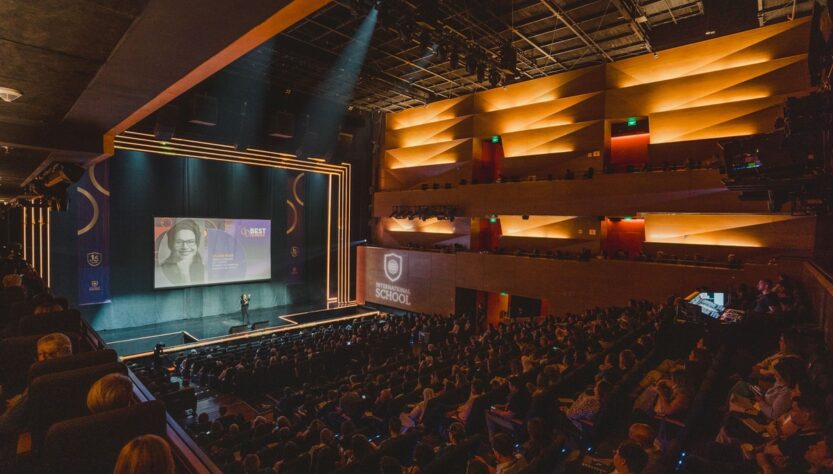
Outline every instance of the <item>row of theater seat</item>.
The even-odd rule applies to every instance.
[[[6,396],[27,390],[28,431],[17,439],[17,457],[8,466],[11,472],[74,473],[112,473],[121,448],[136,436],[147,434],[166,435],[167,423],[164,403],[157,401],[137,402],[126,408],[93,414],[87,409],[87,396],[93,384],[107,374],[127,374],[127,367],[119,361],[114,350],[93,349],[101,344],[84,336],[86,332],[77,309],[58,312],[21,316],[15,336],[0,339],[0,380]],[[73,344],[73,356],[37,361],[37,341],[46,334],[57,332],[67,335]]]

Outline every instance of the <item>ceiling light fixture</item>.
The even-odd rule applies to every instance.
[[[24,94],[19,90],[7,87],[0,87],[0,98],[5,102],[12,102],[16,100]]]

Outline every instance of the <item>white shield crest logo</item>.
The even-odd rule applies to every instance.
[[[87,255],[87,263],[92,267],[98,267],[102,262],[102,254],[99,252],[88,252]]]
[[[403,260],[402,256],[393,253],[384,255],[384,271],[386,276],[391,282],[395,282],[402,276],[403,266]]]

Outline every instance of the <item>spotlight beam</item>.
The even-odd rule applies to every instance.
[[[307,106],[305,112],[309,117],[313,117],[318,123],[317,131],[321,138],[316,138],[307,133],[301,144],[301,149],[314,149],[321,147],[322,143],[311,143],[309,142],[324,140],[325,149],[330,149],[335,141],[346,110],[346,104],[352,100],[354,90],[359,79],[375,28],[378,16],[378,10],[374,6],[364,18],[350,41],[345,46],[330,69],[329,74],[316,86],[316,93]]]

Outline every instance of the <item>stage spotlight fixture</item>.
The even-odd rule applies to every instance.
[[[445,43],[441,41],[437,46],[435,50],[435,54],[440,62],[445,62],[448,56],[448,47]]]
[[[459,66],[459,53],[457,45],[453,44],[450,50],[449,61],[450,68],[453,70],[457,69]]]
[[[489,82],[492,87],[497,87],[500,83],[501,79],[501,75],[499,71],[494,67],[493,66],[490,70],[489,75]]]
[[[409,45],[411,42],[413,32],[413,28],[412,24],[406,21],[407,22],[403,22],[399,29],[399,37],[401,42],[405,45]]]
[[[483,62],[478,62],[476,68],[476,70],[477,82],[481,83],[485,81],[486,66]]]
[[[507,72],[507,75],[513,75],[517,70],[517,53],[510,42],[506,42],[500,51],[500,65],[503,70]]]
[[[391,218],[397,218],[399,214],[399,208],[398,206],[394,206],[393,210],[389,216]]]
[[[196,94],[190,99],[189,123],[207,126],[216,126],[218,118],[218,102],[217,98],[202,94]]]
[[[465,60],[465,64],[466,70],[468,74],[473,75],[477,74],[478,68],[478,63],[476,54],[473,50],[469,50],[466,56]]]
[[[431,216],[430,212],[428,207],[424,206],[421,206],[419,210],[419,216],[420,220],[425,221],[427,221]]]
[[[168,104],[157,112],[156,121],[153,132],[155,139],[162,141],[170,141],[172,138],[175,132],[179,114],[179,109],[176,105]]]

